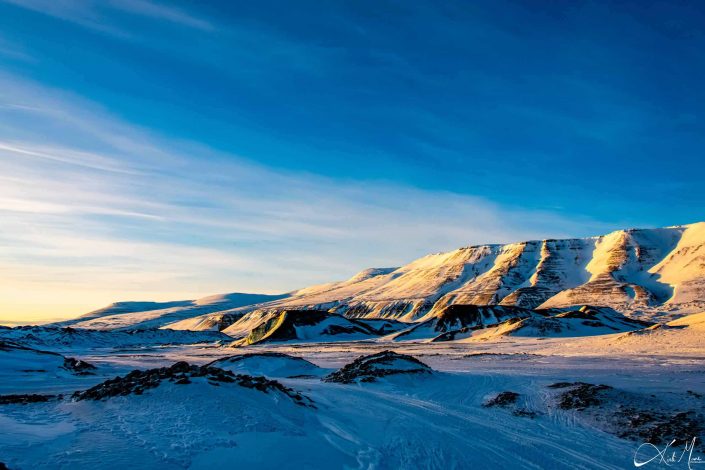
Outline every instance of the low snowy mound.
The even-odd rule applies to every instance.
[[[380,378],[400,374],[429,374],[433,371],[430,367],[412,356],[400,354],[392,351],[384,351],[379,353],[367,356],[360,357],[337,371],[330,374],[323,379],[325,382],[334,382],[347,384],[357,382],[373,382]]]
[[[536,317],[542,318],[545,314],[519,307],[488,305],[474,305],[452,304],[435,313],[428,314],[431,318],[388,338],[395,341],[420,340],[429,339],[433,341],[447,341],[459,339],[469,336],[474,331],[491,326],[495,326],[508,319]]]
[[[245,313],[237,313],[238,309],[230,310],[210,314],[202,315],[167,324],[164,328],[175,330],[208,331],[223,331],[242,317]]]
[[[688,315],[666,323],[658,323],[650,327],[628,333],[623,337],[637,336],[661,335],[671,333],[676,333],[670,336],[676,336],[680,337],[682,341],[689,341],[691,336],[705,336],[705,312]]]
[[[192,301],[187,300],[185,301],[172,301],[164,302],[142,301],[125,301],[115,302],[103,308],[89,312],[73,320],[69,320],[61,323],[68,325],[101,317],[140,312],[147,312],[157,310],[162,310],[177,307],[184,307],[192,305]]]
[[[590,426],[594,426],[621,438],[641,442],[649,442],[655,445],[666,444],[673,441],[674,449],[695,438],[700,452],[704,450],[701,443],[705,433],[702,396],[691,392],[683,396],[679,396],[666,402],[653,396],[620,390],[607,385],[578,382],[560,382],[548,386],[553,393],[552,398],[556,409],[574,411],[577,419]]]
[[[285,310],[267,319],[254,328],[241,344],[249,345],[265,342],[303,341],[345,341],[367,339],[378,335],[377,331],[365,324],[342,316],[324,311],[314,310]]]
[[[84,361],[69,357],[65,357],[59,354],[53,352],[43,351],[31,348],[12,342],[0,340],[0,374],[4,375],[8,375],[7,380],[11,380],[19,373],[50,373],[54,375],[62,375],[67,373],[75,375],[88,375],[92,374],[96,367]]]
[[[286,377],[319,376],[323,373],[322,369],[310,362],[302,358],[281,353],[267,352],[262,353],[256,353],[237,355],[216,360],[208,364],[208,366],[215,367],[237,373],[253,375],[260,375],[268,377]]]
[[[670,322],[666,325],[673,327],[686,327],[694,331],[705,331],[705,312],[700,312],[702,313],[691,314]]]
[[[381,335],[387,335],[407,329],[413,325],[413,324],[391,319],[373,318],[356,318],[356,322],[364,324],[374,329]]]
[[[265,393],[274,392],[287,397],[297,404],[304,406],[311,406],[309,399],[276,381],[260,377],[238,374],[216,367],[191,365],[185,362],[177,362],[171,366],[142,371],[135,370],[122,377],[110,379],[87,390],[73,393],[73,399],[78,401],[85,400],[101,400],[119,396],[132,395],[142,395],[145,391],[158,387],[166,382],[175,385],[186,385],[194,383],[208,384],[212,386],[233,385],[257,390]]]
[[[55,350],[79,348],[115,348],[149,346],[169,344],[188,344],[207,343],[219,341],[227,341],[232,339],[224,334],[217,332],[195,332],[158,329],[108,331],[63,327],[26,326],[13,328],[0,329],[0,339],[7,340],[33,348],[51,349]]]
[[[679,319],[666,323],[660,323],[637,330],[628,332],[618,336],[605,346],[618,350],[651,354],[664,354],[669,353],[701,355],[705,348],[705,312],[685,316]]]
[[[105,398],[93,399],[104,393],[97,391],[96,396],[77,399],[55,397],[44,402],[31,397],[14,396],[6,401],[18,403],[0,407],[0,458],[11,469],[174,468],[197,468],[232,467],[233,461],[249,468],[317,468],[322,461],[337,462],[341,452],[326,440],[326,430],[317,420],[321,412],[306,398],[297,399],[295,391],[290,391],[277,382],[259,377],[240,377],[229,372],[215,372],[178,366],[165,374],[157,386],[143,389],[142,394],[122,393],[132,389],[128,382],[152,382],[141,374],[135,374],[106,387]],[[170,381],[167,375],[187,377],[188,384]],[[77,386],[73,390],[88,389],[94,382],[87,386]],[[15,393],[38,393],[26,390]]]
[[[70,326],[81,328],[109,330],[114,329],[137,329],[160,328],[184,320],[199,316],[285,298],[289,294],[272,295],[241,293],[230,293],[210,296],[194,300],[167,302],[118,302],[102,309],[91,312],[77,319],[60,323],[55,326]]]
[[[653,324],[629,318],[609,308],[600,308],[584,306],[579,309],[565,311],[549,316],[534,315],[527,318],[512,318],[495,327],[486,330],[473,335],[471,340],[488,340],[505,336],[542,337],[570,337],[604,335],[637,330]]]

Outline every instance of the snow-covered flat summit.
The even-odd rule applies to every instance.
[[[450,305],[494,305],[532,309],[562,308],[585,305],[609,307],[632,316],[647,318],[675,318],[679,315],[705,310],[705,221],[693,224],[652,229],[627,229],[596,237],[556,240],[528,241],[503,245],[493,244],[463,247],[450,252],[430,254],[398,268],[368,268],[344,281],[321,284],[278,295],[236,293],[169,302],[118,302],[60,325],[80,328],[107,329],[163,328],[189,330],[234,331],[237,336],[248,332],[264,320],[286,310],[321,310],[339,314],[349,318],[374,319],[393,319],[409,322],[431,319]]]
[[[376,318],[393,319],[409,322],[424,321],[439,315],[450,305],[491,305],[529,309],[553,309],[587,305],[608,307],[637,318],[668,318],[705,309],[705,221],[688,225],[651,229],[633,229],[619,230],[606,235],[576,239],[529,241],[504,245],[469,246],[449,252],[428,255],[398,268],[381,268],[364,270],[346,281],[323,284],[295,291],[283,298],[209,313],[168,324],[173,329],[226,329],[239,335],[251,329],[269,316],[285,310],[323,310],[353,318],[372,319]]]

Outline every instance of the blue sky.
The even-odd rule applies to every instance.
[[[0,317],[45,317],[76,314],[117,299],[171,299],[227,291],[280,292],[311,283],[343,278],[369,266],[401,264],[422,254],[468,244],[563,236],[587,236],[626,226],[662,226],[702,220],[704,152],[705,5],[700,2],[383,2],[158,2],[143,0],[0,0],[0,163],[2,167],[0,257]]]

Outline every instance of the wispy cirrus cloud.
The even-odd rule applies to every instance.
[[[169,23],[180,26],[207,32],[215,30],[214,25],[208,20],[197,15],[169,5],[148,0],[109,0],[105,1],[95,0],[0,0],[3,2],[73,23],[95,31],[106,33],[124,39],[136,39],[140,34],[129,27],[128,23],[122,20],[116,13],[147,18],[155,21]]]
[[[25,48],[18,44],[0,36],[0,56],[24,62],[35,62],[35,58],[28,52],[27,52]]]
[[[224,154],[196,143],[169,140],[116,119],[98,107],[79,98],[5,75],[0,78],[0,190],[0,216],[4,222],[0,238],[0,268],[4,280],[0,292],[0,316],[4,320],[36,316],[75,315],[118,299],[175,299],[228,291],[281,292],[324,281],[345,278],[366,267],[401,264],[430,251],[452,249],[462,245],[590,233],[603,227],[589,220],[571,220],[546,212],[513,210],[476,197],[439,191],[428,191],[384,181],[352,180],[274,169],[236,155]]]
[[[109,2],[112,7],[118,10],[159,20],[171,22],[179,25],[206,31],[213,31],[216,27],[209,21],[180,9],[146,0],[113,0]]]

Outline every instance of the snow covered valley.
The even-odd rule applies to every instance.
[[[329,343],[293,341],[233,347],[216,340],[194,344],[157,344],[90,347],[84,342],[62,347],[60,353],[96,366],[86,374],[73,373],[56,364],[42,372],[3,367],[0,371],[0,396],[0,413],[0,459],[9,469],[160,468],[513,468],[631,468],[652,458],[674,438],[672,449],[681,460],[667,466],[696,469],[702,446],[705,405],[705,348],[696,344],[704,335],[692,334],[684,340],[643,341],[648,336],[685,333],[687,329],[661,329],[644,334],[617,333],[595,337],[528,337],[504,336],[486,341],[392,342],[382,339]],[[646,464],[644,468],[667,468],[659,457]],[[5,364],[16,355],[8,348],[1,353]],[[693,453],[682,449],[697,437]],[[26,395],[42,395],[29,404]],[[665,341],[671,348],[653,347]],[[358,357],[377,355],[354,363]],[[381,354],[388,349],[400,355]],[[657,447],[642,446],[648,440]]]

